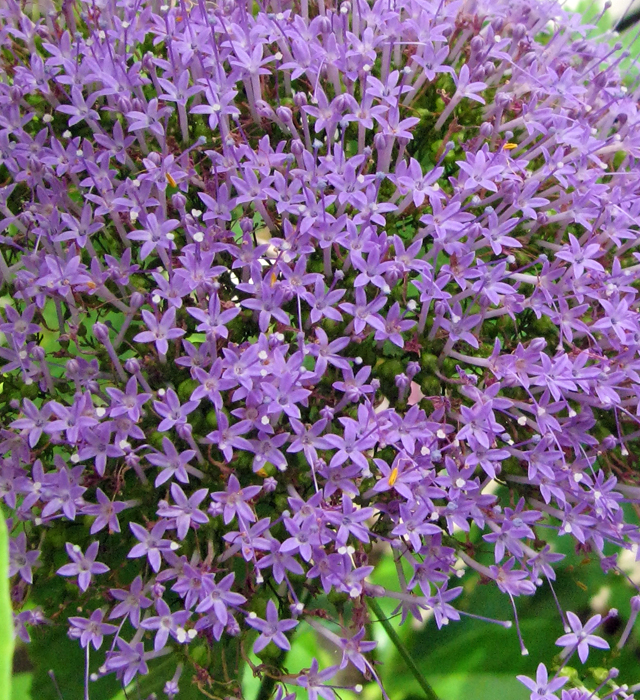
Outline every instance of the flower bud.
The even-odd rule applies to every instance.
[[[292,120],[293,116],[291,110],[285,106],[281,106],[276,109],[276,114],[279,119],[286,124],[289,124]]]
[[[483,70],[485,77],[489,77],[495,73],[496,68],[494,63],[490,61],[488,61],[483,64]]]
[[[124,367],[127,372],[131,374],[137,374],[140,370],[140,364],[138,360],[134,358],[129,358],[124,362]]]
[[[9,96],[12,102],[17,103],[22,99],[23,92],[22,89],[16,86],[12,86],[9,90]]]
[[[548,215],[544,212],[539,211],[537,214],[536,218],[537,222],[541,225],[546,225],[548,222]]]
[[[69,359],[66,364],[66,373],[73,379],[74,376],[78,374],[79,370],[79,365],[78,361],[74,359]]]
[[[470,44],[471,51],[474,53],[480,52],[484,47],[484,40],[481,36],[477,35],[471,39]]]
[[[327,33],[331,31],[332,27],[331,20],[325,15],[324,15],[317,18],[317,27],[319,32],[323,33]]]
[[[332,407],[328,406],[324,406],[320,411],[320,416],[324,419],[330,421],[333,419],[334,415],[334,410]]]
[[[192,426],[188,423],[176,424],[176,430],[180,438],[186,441],[189,439],[192,433]]]
[[[410,382],[409,378],[406,374],[402,373],[396,376],[394,381],[396,386],[400,389],[405,389],[409,386]]]
[[[291,151],[293,155],[297,157],[301,156],[305,149],[304,144],[298,138],[291,143]]]
[[[508,94],[501,92],[497,92],[495,96],[494,101],[499,108],[503,109],[507,107],[511,102],[511,98]]]
[[[230,615],[227,620],[226,631],[230,636],[234,637],[239,635],[241,630],[239,625],[235,618]]]
[[[526,26],[521,23],[515,25],[512,31],[512,35],[515,41],[519,41],[524,38],[527,32]]]
[[[150,591],[154,598],[162,598],[163,594],[166,589],[161,583],[155,581],[152,585]]]
[[[144,302],[144,295],[139,292],[134,292],[130,299],[130,304],[131,308],[136,309],[140,308]]]
[[[154,56],[151,51],[146,52],[141,61],[142,67],[145,71],[149,71],[153,70],[154,66]]]
[[[102,323],[98,322],[93,325],[93,332],[97,340],[102,344],[109,343],[109,331],[107,326]]]
[[[172,195],[171,201],[173,207],[181,213],[185,211],[187,200],[184,194],[179,192]]]
[[[480,136],[484,138],[488,138],[493,132],[493,126],[488,122],[484,122],[480,125],[479,132]]]
[[[271,106],[263,100],[256,100],[255,103],[256,112],[257,112],[259,116],[269,119],[274,119],[275,113]]]
[[[294,103],[297,107],[301,107],[305,105],[307,105],[307,99],[305,93],[301,91],[294,93],[293,99]]]
[[[216,502],[212,502],[208,507],[207,511],[211,516],[213,518],[223,514],[224,508],[224,504]]]
[[[409,379],[413,379],[421,370],[421,366],[419,362],[415,361],[410,361],[407,366],[406,373]]]
[[[274,492],[277,488],[277,480],[273,477],[266,477],[263,483],[263,492],[268,493]]]
[[[133,106],[131,100],[128,96],[119,96],[117,100],[118,110],[122,113],[126,113],[133,110]]]
[[[385,135],[379,132],[375,134],[373,140],[375,149],[378,151],[383,151],[386,147],[387,143],[387,139]]]

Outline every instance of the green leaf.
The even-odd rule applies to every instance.
[[[33,676],[32,672],[24,672],[13,675],[11,693],[12,700],[32,700],[31,688],[32,684]]]

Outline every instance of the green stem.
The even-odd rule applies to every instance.
[[[273,676],[264,675],[261,682],[256,699],[257,700],[269,700],[271,697],[276,684],[276,680]],[[281,650],[275,662],[279,668],[283,665],[288,651]]]
[[[375,599],[368,597],[368,602],[371,609],[378,619],[371,622],[380,622],[392,642],[400,655],[406,663],[411,672],[429,700],[440,700],[433,689],[424,677],[402,641]]]

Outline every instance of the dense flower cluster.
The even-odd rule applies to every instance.
[[[115,673],[127,685],[157,656],[175,650],[181,665],[164,690],[172,698],[193,646],[239,636],[243,652],[289,648],[293,629],[309,623],[343,653],[339,665],[287,674],[271,667],[279,698],[299,685],[313,698],[334,699],[335,674],[348,665],[377,680],[365,634],[368,598],[395,598],[405,618],[432,612],[439,626],[458,619],[456,579],[465,566],[481,573],[512,601],[553,580],[558,559],[543,537],[550,527],[601,557],[605,571],[616,567],[614,552],[640,544],[639,526],[625,517],[623,502],[640,501],[640,486],[627,458],[640,437],[640,247],[640,116],[636,92],[623,87],[616,69],[622,53],[586,38],[588,28],[552,0],[388,0],[238,2],[123,0],[41,3],[39,17],[26,15],[16,0],[5,0],[0,7],[0,180],[0,274],[7,297],[1,319],[3,371],[0,494],[12,517],[11,570],[16,610],[27,604],[30,585],[57,573],[82,600],[89,617],[68,617],[69,634],[102,654],[97,675]],[[591,646],[602,647],[595,618],[584,625],[570,612],[560,644],[585,661]],[[389,591],[369,581],[378,553],[387,550],[398,560],[398,587]],[[536,680],[523,678],[535,698],[555,698],[565,682],[540,666]],[[350,610],[350,627],[337,628],[313,607],[323,593]],[[21,638],[53,611],[26,608],[16,616]],[[480,529],[482,546],[474,547],[457,533]],[[592,692],[573,688],[561,698],[583,700]]]

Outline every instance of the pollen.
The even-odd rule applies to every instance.
[[[518,146],[518,144],[512,142],[508,142],[504,144],[503,149],[506,150],[513,150],[517,148]]]
[[[389,476],[388,479],[389,486],[393,486],[397,480],[398,476],[398,468],[394,467]]]
[[[175,180],[170,173],[167,173],[165,174],[167,182],[173,187],[176,187],[177,184]]]

